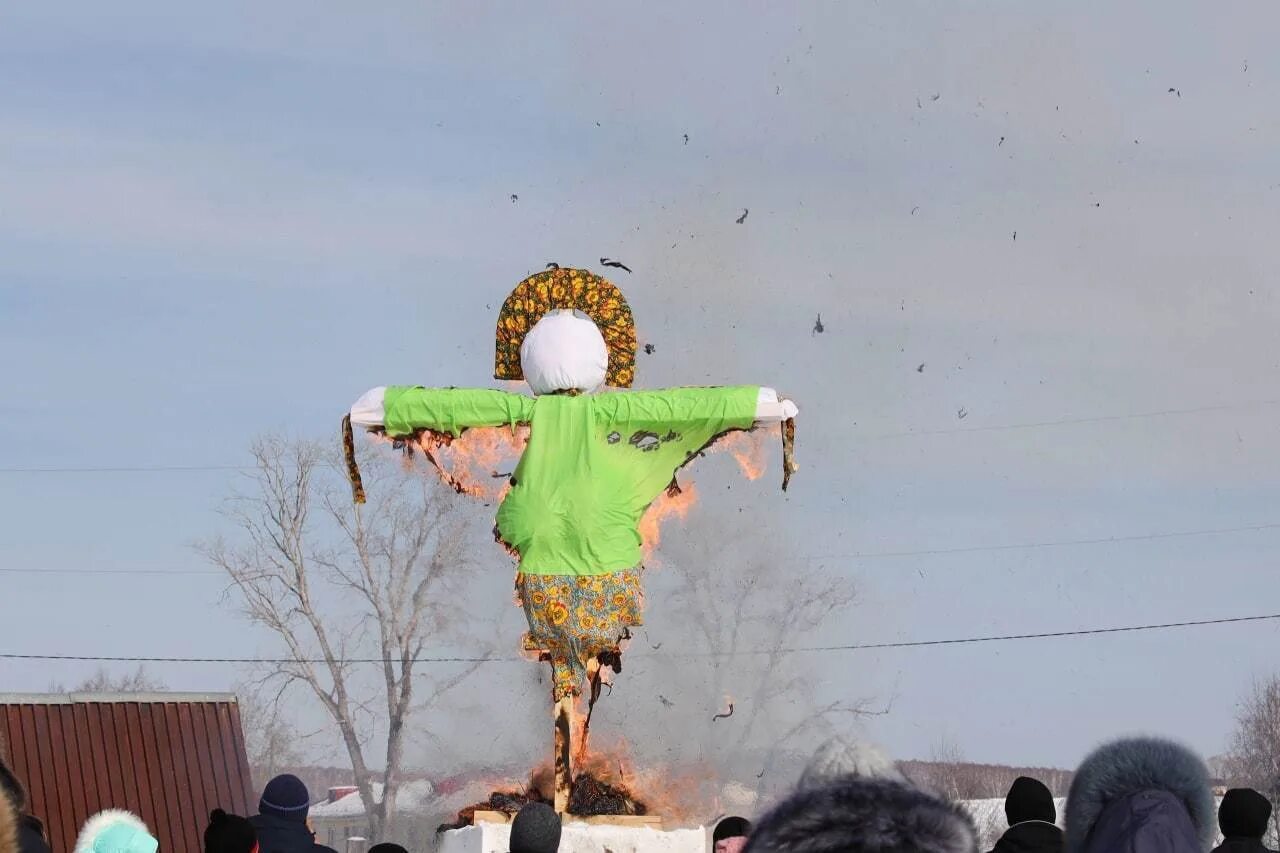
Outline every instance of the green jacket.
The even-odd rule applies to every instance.
[[[641,562],[640,520],[648,507],[670,483],[676,471],[722,432],[750,429],[755,417],[759,386],[684,388],[643,392],[616,392],[577,396],[544,395],[536,398],[493,390],[389,386],[384,397],[386,434],[397,438],[425,429],[457,435],[467,428],[529,424],[529,442],[514,472],[514,484],[496,514],[501,539],[520,555],[520,571],[531,574],[596,575],[632,568]]]

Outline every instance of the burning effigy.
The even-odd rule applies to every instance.
[[[435,453],[471,429],[527,430],[527,440],[497,511],[495,537],[518,562],[514,588],[529,625],[522,648],[552,666],[554,714],[554,807],[563,814],[587,799],[611,801],[616,792],[601,790],[594,780],[575,797],[574,763],[585,755],[586,724],[582,724],[574,752],[573,705],[587,684],[593,708],[605,669],[617,674],[631,629],[642,623],[644,558],[640,528],[646,511],[659,497],[679,495],[678,472],[724,437],[765,424],[781,424],[784,491],[795,468],[793,453],[796,406],[770,388],[751,385],[628,391],[634,381],[637,340],[632,310],[616,286],[590,271],[556,267],[524,279],[505,300],[496,325],[495,379],[527,382],[533,396],[490,389],[380,385],[361,396],[343,419],[343,437],[354,500],[363,503],[364,493],[355,459],[353,429],[359,427],[421,452],[460,494],[470,490],[441,465]]]

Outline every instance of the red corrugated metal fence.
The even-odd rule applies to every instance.
[[[193,699],[149,693],[146,697],[100,699],[92,696],[0,697],[0,753],[29,790],[29,811],[45,821],[54,853],[71,853],[79,829],[90,815],[107,808],[123,808],[140,815],[158,838],[161,851],[198,853],[202,848],[202,836],[210,811],[217,806],[240,815],[253,813],[250,776],[237,704],[231,697]]]

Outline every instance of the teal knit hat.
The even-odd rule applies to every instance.
[[[77,841],[74,853],[157,853],[158,841],[152,836],[144,823],[134,815],[124,810],[107,810],[96,815],[87,821]]]

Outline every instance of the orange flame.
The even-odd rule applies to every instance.
[[[725,435],[709,448],[710,452],[727,452],[731,454],[748,480],[754,481],[763,475],[767,467],[766,434],[760,431],[736,431]]]
[[[673,823],[698,823],[707,813],[706,791],[714,787],[717,775],[711,765],[682,769],[678,773],[660,764],[647,769],[639,769],[629,746],[620,734],[609,737],[597,732],[591,734],[585,753],[579,751],[585,720],[585,698],[580,697],[574,706],[571,719],[573,736],[572,772],[575,779],[585,772],[597,780],[623,789],[633,799],[645,805],[648,814],[662,817]],[[531,774],[530,786],[549,801],[553,795],[554,777],[551,762],[544,762]]]
[[[661,540],[661,523],[672,516],[684,521],[697,500],[697,490],[695,484],[689,483],[681,488],[677,493],[664,492],[650,506],[642,518],[639,527],[642,540],[643,557],[648,562]]]
[[[589,753],[575,768],[575,773],[588,772],[597,779],[625,788],[633,798],[646,806],[648,814],[660,816],[673,823],[690,822],[696,823],[705,817],[704,793],[717,776],[711,764],[691,767],[682,767],[678,773],[659,763],[646,768],[639,768],[630,748],[622,736],[616,736],[602,743],[598,735],[593,738]]]
[[[424,432],[409,440],[413,446],[432,455],[442,469],[438,472],[445,483],[460,493],[492,502],[500,502],[510,488],[510,480],[516,464],[526,445],[529,431],[527,425],[513,429],[502,427],[468,429],[456,438],[444,434]],[[415,467],[419,464],[411,458],[405,464]]]

